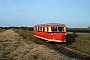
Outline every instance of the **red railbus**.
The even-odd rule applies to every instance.
[[[66,25],[65,24],[53,23],[46,23],[48,24],[44,24],[36,25],[34,27],[34,36],[48,41],[59,42],[66,42]]]

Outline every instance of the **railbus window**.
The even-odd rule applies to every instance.
[[[62,27],[53,27],[51,28],[52,32],[64,32],[64,28]]]
[[[57,27],[51,27],[52,32],[57,32]]]
[[[39,26],[39,30],[40,32],[40,28]]]
[[[47,26],[47,31],[48,33],[49,29]]]
[[[41,31],[43,31],[43,26],[42,29]]]
[[[64,28],[62,27],[58,27],[58,31],[60,32],[64,32]]]
[[[43,27],[43,31],[45,31],[45,27]]]
[[[40,31],[42,31],[42,27],[40,27]]]
[[[39,28],[38,26],[38,30],[39,32]]]

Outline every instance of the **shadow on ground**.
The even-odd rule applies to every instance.
[[[66,44],[69,45],[70,45],[75,42],[76,38],[77,36],[78,38],[78,35],[68,34],[67,33],[66,40]]]

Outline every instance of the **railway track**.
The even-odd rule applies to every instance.
[[[90,60],[90,54],[80,51],[76,50],[72,48],[70,48],[64,44],[60,43],[48,42],[50,43],[45,42],[45,40],[40,39],[33,36],[33,34],[30,35],[26,34],[26,35],[19,32],[22,36],[22,37],[30,39],[35,42],[35,43],[40,44],[46,45],[52,48],[53,49],[55,49],[62,53],[71,57],[75,57],[80,59],[83,60]],[[25,42],[30,43],[28,41]]]

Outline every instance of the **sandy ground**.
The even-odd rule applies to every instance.
[[[23,38],[24,37],[22,37],[17,33],[12,30],[7,30],[5,31],[0,33],[0,59],[3,60],[79,60],[76,58],[71,58],[60,53],[59,53],[56,51],[52,49],[51,49],[48,47],[44,45],[40,45],[33,42],[34,41],[29,41],[29,43],[26,43]]]

